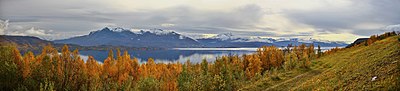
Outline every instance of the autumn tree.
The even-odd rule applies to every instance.
[[[271,59],[273,59],[271,55],[274,55],[272,54],[271,54],[270,50],[271,49],[265,46],[262,47],[257,49],[257,53],[260,58],[261,63],[262,62],[261,66],[262,64],[263,71],[267,70],[271,67],[272,63],[271,64]]]
[[[128,80],[130,72],[132,71],[130,70],[133,70],[131,65],[129,61],[131,61],[130,55],[129,55],[127,51],[124,51],[124,54],[122,56],[118,56],[118,59],[116,64],[117,70],[117,78],[118,76],[117,80],[119,84],[121,84],[125,81]]]
[[[248,78],[251,78],[255,76],[255,75],[260,73],[262,69],[261,64],[262,62],[260,60],[258,55],[253,55],[251,56],[247,56],[246,60],[247,58],[249,61],[249,65],[246,70],[246,74]]]
[[[19,50],[14,47],[12,47],[0,46],[0,89],[3,90],[7,91],[11,91],[18,87],[22,83],[21,80],[22,79],[21,72],[18,68],[22,67],[22,62],[22,58],[19,52]],[[19,64],[19,65],[17,64],[18,62]],[[21,66],[19,66],[20,64]]]
[[[140,65],[137,58],[133,58],[133,60],[127,62],[130,62],[132,70],[131,68],[130,73],[131,77],[132,75],[133,81],[138,81],[139,79],[139,69]]]
[[[31,52],[29,52],[24,55],[24,60],[22,64],[22,77],[25,79],[29,77],[31,73],[31,62],[35,60],[34,54]]]
[[[101,67],[100,66],[95,59],[91,56],[89,56],[87,61],[86,65],[88,72],[88,78],[89,76],[88,83],[88,87],[91,87],[87,90],[97,90],[95,89],[99,88],[100,85],[96,83],[100,83],[100,76],[101,72],[100,74],[101,70],[100,72],[101,68],[100,70]]]
[[[285,55],[284,69],[287,70],[291,70],[295,68],[296,66],[297,59],[296,61],[297,58],[294,57],[297,57],[295,53],[294,52],[290,52],[288,53],[286,54],[288,55]]]
[[[245,83],[252,81],[258,80],[262,74],[272,69],[278,69],[283,68],[286,70],[291,70],[297,67],[304,68],[308,68],[311,64],[311,60],[315,57],[314,46],[309,44],[307,48],[305,44],[282,50],[274,46],[264,46],[260,48],[254,54],[219,56],[211,63],[204,59],[199,63],[193,63],[188,60],[183,64],[178,61],[175,63],[155,63],[155,59],[149,58],[146,63],[140,64],[138,58],[131,58],[128,51],[124,51],[122,55],[119,49],[116,50],[116,56],[111,49],[107,57],[101,64],[91,56],[85,61],[79,55],[79,50],[70,51],[67,45],[63,46],[60,54],[56,49],[49,46],[44,47],[41,54],[35,56],[31,51],[27,53],[22,57],[17,48],[9,48],[1,47],[0,59],[2,63],[0,67],[1,81],[8,82],[14,86],[0,86],[8,90],[14,90],[14,88],[29,90],[36,90],[40,89],[45,90],[162,90],[173,91],[182,90],[186,91],[199,90],[207,91],[218,90],[237,90]],[[325,53],[332,53],[341,50],[340,48],[333,48]],[[17,74],[9,76],[3,76],[3,74]],[[320,45],[318,49],[317,54],[320,54]],[[7,79],[15,80],[14,83]],[[381,36],[392,36],[387,34]]]
[[[159,79],[160,77],[160,73],[158,71],[156,63],[155,63],[153,58],[149,58],[146,64],[146,66],[148,69],[149,76],[151,76],[151,77]]]
[[[114,60],[114,54],[112,49],[110,49],[108,54],[108,58],[110,58],[110,61]]]
[[[304,68],[308,68],[310,66],[311,62],[310,61],[309,54],[307,52],[303,52],[303,55],[301,56],[303,56],[301,60],[301,67]]]
[[[372,35],[367,41],[367,45],[370,45],[376,41],[377,41],[377,36],[376,35]]]

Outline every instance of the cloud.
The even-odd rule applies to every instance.
[[[24,32],[27,33],[25,34],[32,35],[43,36],[47,36],[51,34],[47,34],[45,30],[35,29],[32,27],[32,28]]]
[[[58,39],[87,34],[91,31],[98,30],[105,26],[117,26],[129,28],[142,29],[160,28],[168,30],[173,30],[185,34],[193,35],[212,34],[231,32],[236,35],[245,36],[284,37],[330,38],[327,40],[343,40],[343,38],[352,38],[347,40],[354,40],[354,38],[366,36],[382,33],[381,29],[387,25],[391,25],[400,24],[400,8],[398,8],[400,1],[396,0],[303,0],[299,1],[295,0],[253,0],[241,1],[219,0],[170,0],[166,1],[152,0],[73,0],[60,1],[48,0],[2,0],[0,3],[0,17],[3,19],[10,19],[10,25],[7,31],[3,30],[3,34],[11,33],[15,31],[21,32],[33,27],[44,30],[51,30],[59,35],[52,39]],[[32,32],[38,36],[45,36],[38,33]]]
[[[10,20],[15,25],[27,27],[41,27],[47,29],[53,30],[60,33],[69,35],[70,37],[78,35],[86,34],[91,31],[96,30],[109,25],[131,28],[145,29],[156,28],[161,28],[169,30],[174,30],[183,33],[219,33],[241,31],[250,31],[257,27],[255,25],[259,24],[261,19],[265,13],[259,5],[253,4],[240,5],[228,10],[206,10],[190,5],[179,5],[167,6],[163,8],[150,9],[137,10],[139,11],[111,10],[116,7],[110,4],[98,3],[92,3],[84,2],[68,6],[63,5],[51,1],[45,4],[42,3],[21,0],[22,1],[7,1],[8,4],[1,7],[4,7],[0,16]],[[25,7],[15,7],[12,5],[20,4],[24,4],[27,3],[32,3]],[[49,5],[50,3],[55,5]],[[15,12],[17,11],[23,11],[21,12]],[[46,1],[48,0],[41,0]],[[52,8],[45,8],[50,7]]]
[[[162,27],[171,27],[175,26],[175,24],[167,23],[161,24]]]
[[[60,36],[60,34],[54,33],[53,30],[45,30],[32,27],[29,29],[25,30],[11,31],[7,31],[7,33],[5,34],[10,35],[26,36],[35,36],[40,38],[49,40],[53,40],[54,37]],[[25,29],[27,28],[23,28],[23,27],[20,29]]]
[[[233,30],[234,29],[241,29],[246,30],[254,28],[255,24],[259,23],[264,13],[261,10],[259,6],[255,5],[248,5],[240,7],[230,11],[205,11],[197,9],[187,6],[179,6],[162,9],[156,10],[148,10],[140,12],[120,13],[108,13],[104,15],[111,15],[116,16],[121,18],[112,21],[118,21],[116,25],[130,26],[126,24],[130,24],[138,28],[150,28],[165,27],[167,21],[169,25],[173,24],[173,26],[169,26],[168,29],[172,29],[181,32],[186,32],[203,33],[213,31],[220,31],[220,32]]]
[[[0,35],[6,34],[4,33],[6,29],[7,31],[8,25],[9,25],[8,20],[1,20],[0,18]]]
[[[400,24],[395,24],[397,25],[389,25],[385,27],[382,28],[382,31],[388,32],[395,31],[400,32]]]
[[[320,3],[321,5],[320,7],[308,10],[291,9],[287,9],[282,12],[285,13],[286,17],[295,22],[309,25],[316,29],[319,29],[323,31],[329,31],[335,33],[339,33],[346,32],[358,35],[364,36],[379,33],[379,29],[387,25],[400,23],[400,16],[397,15],[400,14],[400,8],[397,7],[400,5],[400,1],[396,0],[351,0],[353,1],[348,1],[344,4],[339,4],[335,2],[328,2]],[[316,32],[321,32],[320,30]]]

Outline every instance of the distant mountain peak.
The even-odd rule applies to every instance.
[[[130,31],[130,29],[126,29],[121,27],[113,27],[115,28],[111,27],[105,27],[99,31],[108,31],[117,32]]]
[[[162,35],[175,34],[179,34],[171,30],[166,30],[154,28],[155,29],[150,29],[149,32],[157,35]]]
[[[217,35],[213,37],[210,37],[214,39],[225,40],[231,40],[236,39],[236,35],[235,37],[232,33],[228,32],[230,33],[222,33]]]
[[[105,27],[99,30],[90,32],[89,36],[90,35],[98,33],[115,33],[126,32],[124,31],[132,32],[128,29],[127,29],[120,27],[113,27],[115,28],[109,27]]]
[[[96,30],[99,31],[110,31],[110,28],[106,27],[105,27],[100,30]]]

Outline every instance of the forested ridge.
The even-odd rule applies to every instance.
[[[127,51],[121,52],[119,49],[114,55],[113,50],[110,50],[108,58],[101,64],[91,56],[85,61],[80,57],[77,49],[71,51],[66,44],[60,52],[50,45],[44,47],[39,55],[35,55],[31,52],[27,52],[23,56],[15,46],[4,46],[0,47],[0,82],[1,90],[96,90],[129,90],[156,91],[160,90],[165,91],[177,91],[175,90],[185,91],[200,90],[205,91],[238,90],[265,77],[272,76],[276,70],[290,71],[293,70],[308,70],[312,64],[312,61],[321,57],[343,50],[340,48],[335,48],[322,53],[319,47],[315,51],[313,45],[304,45],[290,47],[282,49],[272,46],[265,46],[258,49],[255,53],[247,55],[235,55],[218,57],[212,62],[203,59],[201,63],[191,63],[189,59],[186,63],[157,63],[150,57],[146,63],[139,63],[137,58],[131,58]],[[390,32],[377,36],[373,36],[364,43],[353,47],[370,45],[377,41],[382,40],[388,37],[399,35],[394,32]],[[272,78],[279,80],[279,77]]]

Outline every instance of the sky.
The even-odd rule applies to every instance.
[[[89,32],[99,30],[106,26],[119,27],[138,29],[149,29],[158,28],[168,30],[172,30],[188,36],[216,35],[222,33],[231,33],[235,35],[250,37],[256,36],[272,38],[297,38],[326,40],[351,42],[360,37],[367,37],[374,34],[379,34],[389,31],[398,30],[400,26],[400,0],[233,0],[131,0],[0,0],[0,34],[5,35],[18,35],[35,36],[49,40],[62,39],[77,36],[89,34]]]

